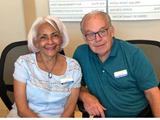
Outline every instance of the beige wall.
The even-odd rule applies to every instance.
[[[22,0],[0,0],[0,53],[1,53],[5,46],[14,41],[18,41],[27,39],[26,38],[25,29],[24,19],[23,8],[23,4]]]
[[[30,27],[35,18],[45,15],[49,15],[49,5],[48,0],[15,0],[8,1],[4,0],[0,0],[0,12],[1,16],[0,29],[0,38],[1,42],[0,47],[0,53],[1,53],[5,46],[10,43],[14,41],[18,41],[27,39],[26,38],[26,34],[27,34]],[[115,37],[120,38],[125,40],[132,39],[149,39],[156,40],[160,41],[159,31],[160,25],[160,20],[152,20],[148,21],[113,21],[112,23],[115,28]],[[72,57],[73,53],[77,46],[83,43],[84,43],[83,37],[82,36],[80,30],[79,22],[75,22],[64,22],[67,28],[69,37],[70,39],[69,45],[65,48],[65,52],[67,56]],[[30,12],[29,17],[25,18],[28,14],[25,12],[26,10],[25,6],[23,9],[23,1],[28,1],[28,5],[30,1],[32,5],[32,12],[34,10],[35,14]],[[33,5],[33,1],[35,2],[35,8]],[[27,25],[26,20],[27,19],[29,23]],[[28,9],[31,9],[31,7],[28,7]]]
[[[160,41],[159,29],[160,27],[160,20],[153,20],[149,21],[113,21],[112,23],[115,28],[115,37],[126,40],[133,39],[148,39]],[[69,37],[70,39],[69,45],[65,48],[66,55],[70,57],[72,57],[73,53],[77,46],[83,43],[84,43],[84,41],[80,31],[80,28],[79,23],[81,22],[64,22],[67,28]],[[35,0],[36,12],[36,17],[39,17],[44,15],[48,15],[49,13],[49,5],[48,0]]]

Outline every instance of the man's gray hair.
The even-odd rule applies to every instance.
[[[102,11],[93,11],[88,13],[82,18],[82,19],[80,23],[80,27],[82,34],[84,33],[83,29],[83,25],[86,18],[91,15],[94,14],[100,14],[106,17],[109,27],[109,28],[113,26],[112,25],[110,17],[108,14]]]

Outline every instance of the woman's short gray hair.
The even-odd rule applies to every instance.
[[[91,15],[94,14],[101,14],[106,17],[109,27],[109,29],[112,25],[110,17],[108,14],[102,11],[94,11],[90,12],[83,17],[80,23],[80,26],[82,34],[84,33],[83,28],[83,24],[86,18]]]
[[[64,24],[57,18],[56,17],[51,15],[47,15],[47,16],[40,17],[35,20],[34,23],[33,23],[28,35],[28,46],[29,50],[32,50],[30,51],[37,53],[35,52],[39,52],[39,49],[36,45],[36,41],[37,31],[38,26],[43,23],[48,23],[54,27],[54,29],[55,29],[61,34],[62,38],[62,42],[61,46],[60,51],[68,45],[69,41],[69,40],[66,28]]]

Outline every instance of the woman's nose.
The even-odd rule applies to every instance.
[[[51,44],[55,43],[54,42],[54,41],[50,36],[48,39],[48,43]]]

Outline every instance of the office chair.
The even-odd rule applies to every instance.
[[[6,48],[2,51],[0,63],[0,96],[2,100],[8,109],[11,110],[12,108],[12,104],[14,103],[13,84],[13,78],[14,66],[14,62],[16,61],[19,56],[30,53],[30,51],[28,49],[27,45],[27,41],[21,41],[17,42],[14,42],[5,47]],[[59,53],[65,55],[64,51],[63,50]]]
[[[160,83],[160,80],[160,71],[159,73],[160,67],[160,42],[151,40],[128,40],[126,41],[137,46],[140,48],[141,48],[148,58],[153,66],[154,69],[157,77]],[[86,110],[85,110],[83,106],[83,102],[79,100],[77,103],[78,105],[79,110],[82,112],[82,117],[89,117],[89,115]],[[152,112],[150,106],[151,105],[149,105],[142,114],[141,114],[137,117],[153,117]],[[160,84],[159,85],[158,87],[160,88]]]

